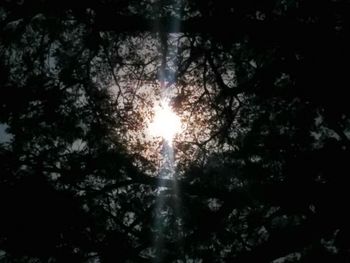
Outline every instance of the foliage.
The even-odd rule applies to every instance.
[[[345,1],[236,1],[227,3],[216,1],[86,1],[82,4],[65,1],[3,1],[0,7],[0,123],[6,130],[0,143],[0,262],[191,262],[349,262],[349,218],[346,208],[348,198],[349,120],[350,109],[346,94],[348,84],[346,64],[349,60],[349,3]],[[176,178],[172,179],[161,177],[166,148],[159,139],[147,136],[147,124],[153,116],[152,108],[164,93],[172,95],[172,107],[182,119],[185,129],[174,141]]]

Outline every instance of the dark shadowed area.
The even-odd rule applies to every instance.
[[[252,263],[321,262],[350,263],[350,218],[349,214],[350,128],[349,78],[350,44],[350,2],[346,0],[239,0],[232,1],[196,0],[90,0],[83,1],[5,0],[0,2],[0,262],[62,263],[169,262],[219,262]]]

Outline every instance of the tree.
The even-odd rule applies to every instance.
[[[0,8],[0,74],[1,96],[0,124],[6,127],[7,140],[0,140],[0,205],[2,209],[0,224],[0,260],[6,262],[221,262],[313,262],[318,261],[345,262],[349,261],[349,218],[346,212],[348,181],[346,174],[349,155],[349,108],[346,97],[347,73],[343,64],[349,60],[348,17],[349,4],[344,1],[237,1],[230,3],[190,1],[88,1],[82,3],[25,0],[20,2],[5,1]],[[167,146],[157,139],[150,139],[146,133],[147,123],[153,116],[152,107],[166,93],[171,94],[173,107],[187,128],[173,142],[177,167],[167,165]],[[158,176],[169,169],[177,175],[172,178]]]

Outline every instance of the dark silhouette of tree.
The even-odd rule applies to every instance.
[[[348,161],[350,157],[349,116],[347,64],[350,58],[348,46],[350,4],[346,1],[281,1],[150,1],[98,0],[85,2],[24,0],[20,1],[3,1],[0,6],[0,124],[4,131],[0,143],[0,262],[349,262],[350,220],[346,209],[349,196]],[[187,128],[173,140],[176,163],[174,179],[159,176],[161,169],[167,170],[162,152],[167,150],[160,140],[147,138],[147,122],[153,117],[152,105],[168,90],[173,92],[171,104]]]

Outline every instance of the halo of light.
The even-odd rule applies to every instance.
[[[154,117],[152,121],[149,126],[149,132],[151,136],[157,137],[161,137],[169,143],[171,143],[176,134],[181,132],[182,128],[181,120],[171,108],[168,100],[162,100],[161,103],[154,108]]]

